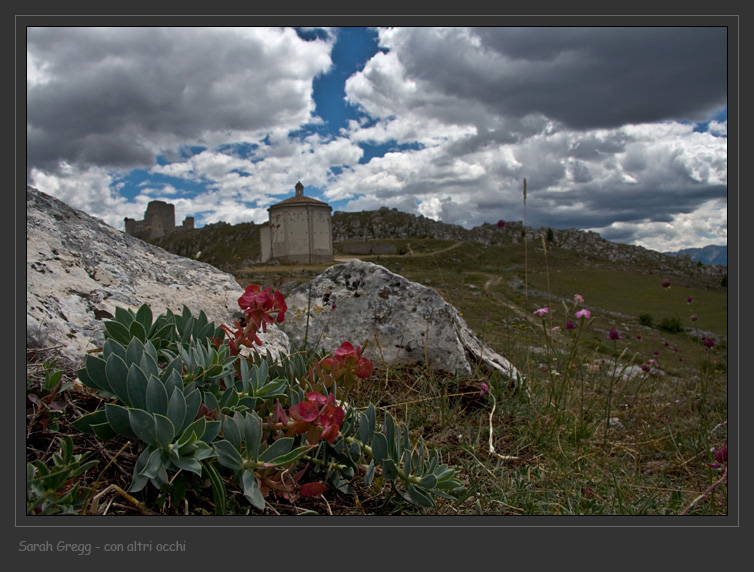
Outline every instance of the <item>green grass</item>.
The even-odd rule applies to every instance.
[[[411,432],[442,452],[443,461],[456,467],[467,488],[457,501],[441,499],[432,513],[447,515],[671,515],[683,512],[710,487],[715,487],[688,511],[695,515],[727,515],[727,482],[716,485],[721,473],[712,467],[710,449],[727,446],[727,290],[714,279],[680,273],[668,275],[651,271],[649,264],[626,266],[548,246],[547,261],[543,249],[529,242],[526,269],[523,243],[489,247],[471,243],[412,238],[390,241],[409,255],[360,256],[434,289],[458,309],[475,332],[527,376],[523,386],[479,369],[471,379],[446,378],[422,367],[382,369],[355,387],[348,401],[358,408],[373,403],[411,426]],[[390,496],[388,488],[375,483],[371,488],[357,487],[354,497],[329,491],[324,499],[309,499],[295,507],[276,504],[273,509],[283,515],[309,510],[322,514],[426,514]],[[238,282],[275,285],[285,292],[327,268],[294,266],[235,267]],[[569,316],[560,299],[571,302],[574,294],[582,295],[593,316],[576,341],[575,331],[549,334],[550,322],[532,314],[535,309],[550,305],[554,324],[562,327]],[[658,327],[663,317],[678,317],[684,326],[715,336],[716,346],[706,351],[694,331],[666,332]],[[203,514],[212,508],[202,490],[181,490],[180,507],[191,506],[191,514]],[[623,366],[644,364],[656,358],[663,373],[654,376],[639,372],[623,377]],[[28,457],[42,456],[50,440],[45,430],[37,430]],[[123,476],[114,465],[103,478],[126,486]],[[245,504],[232,497],[227,504],[232,512],[243,513]],[[166,496],[162,514],[170,514],[179,499]],[[653,327],[641,325],[639,318],[644,312],[653,315]],[[614,326],[624,338],[609,341],[607,331]],[[665,277],[672,279],[670,290],[660,287]],[[488,395],[480,395],[482,381],[490,387]],[[700,317],[695,324],[688,319],[693,312]],[[618,421],[606,426],[607,417]]]
[[[435,288],[494,349],[511,360],[527,377],[528,392],[480,371],[471,381],[445,378],[424,370],[393,369],[379,372],[373,382],[354,397],[356,405],[373,402],[389,409],[445,454],[445,460],[460,468],[469,488],[459,502],[441,501],[438,514],[578,515],[662,515],[679,513],[721,476],[710,464],[709,448],[726,446],[727,438],[727,292],[716,279],[678,273],[667,276],[640,266],[625,267],[548,246],[546,265],[543,250],[529,243],[527,275],[522,244],[497,246],[413,238],[389,241],[414,255],[362,256],[410,279]],[[561,299],[571,303],[574,294],[581,294],[594,319],[582,333],[575,348],[567,334],[548,335],[533,310],[550,305],[554,324],[562,327],[568,316]],[[727,489],[722,484],[695,506],[691,514],[727,514]],[[670,333],[658,328],[663,317],[678,317],[685,328],[699,328],[718,341],[712,351],[706,351],[693,331]],[[663,374],[621,376],[624,366],[645,364],[650,359],[657,359]],[[478,394],[482,380],[493,388],[494,402]],[[654,327],[640,325],[639,315],[651,313]],[[624,336],[613,343],[606,335],[613,326]],[[275,269],[290,280],[296,271],[290,267]],[[606,416],[619,421],[605,431]],[[660,285],[666,276],[673,282],[669,290]],[[700,317],[695,324],[688,319],[693,312]]]
[[[448,250],[454,243],[437,241],[423,255],[381,257],[379,263],[408,278],[432,286],[461,311],[466,321],[493,347],[529,376],[529,393],[514,390],[500,381],[493,384],[497,406],[492,421],[495,453],[489,453],[489,401],[467,403],[452,394],[464,393],[455,380],[402,374],[384,384],[392,388],[392,408],[404,411],[424,437],[444,450],[452,462],[464,468],[471,490],[460,506],[445,506],[446,513],[523,514],[677,514],[720,477],[708,464],[710,447],[724,447],[727,437],[727,292],[716,280],[673,274],[671,289],[660,287],[664,274],[652,274],[644,268],[625,268],[600,261],[584,261],[571,252],[549,248],[546,268],[543,251],[529,247],[528,295],[516,282],[524,283],[523,245],[488,247],[466,243]],[[594,319],[574,349],[580,367],[570,371],[567,359],[573,347],[562,333],[551,337],[551,347],[540,319],[531,314],[535,308],[552,305],[554,324],[562,327],[568,314],[559,299],[571,302],[575,293],[581,294]],[[651,312],[657,325],[664,316],[679,317],[686,328],[697,327],[718,339],[712,351],[706,351],[692,331],[673,333],[640,325],[639,315]],[[726,488],[720,486],[694,508],[694,514],[727,514]],[[663,373],[615,379],[625,365],[645,363],[656,358]],[[621,423],[604,432],[608,395],[611,403],[609,415]],[[478,379],[466,383],[467,393],[489,378],[480,371]],[[606,337],[610,326],[621,331],[623,338],[614,342]],[[693,312],[700,317],[695,324],[688,319]]]

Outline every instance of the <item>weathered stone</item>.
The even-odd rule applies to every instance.
[[[27,346],[37,348],[55,348],[55,353],[75,364],[81,364],[87,351],[101,347],[103,340],[103,320],[114,317],[115,306],[135,310],[144,303],[149,304],[155,317],[169,309],[178,314],[185,304],[194,314],[204,311],[208,318],[217,324],[230,322],[234,313],[239,310],[237,301],[243,290],[233,276],[204,263],[174,255],[126,234],[31,187],[27,187]],[[287,349],[287,345],[281,343],[281,332],[269,334],[272,350]]]
[[[331,267],[312,281],[293,290],[287,299],[288,311],[281,327],[288,335],[292,351],[305,345],[310,349],[333,351],[346,341],[362,346],[368,339],[365,355],[378,365],[427,363],[432,369],[467,376],[472,374],[473,366],[468,357],[480,361],[490,368],[515,376],[515,370],[509,362],[479,341],[454,307],[445,302],[435,290],[413,282],[378,265],[357,260]]]

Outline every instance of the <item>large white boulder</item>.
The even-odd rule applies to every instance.
[[[31,187],[27,187],[27,348],[53,348],[54,353],[76,365],[82,363],[87,351],[101,347],[104,341],[103,320],[114,317],[115,306],[135,310],[144,303],[149,304],[155,317],[169,309],[178,314],[185,304],[196,316],[202,310],[214,324],[228,323],[239,309],[237,301],[243,290],[233,276],[205,263],[177,256],[117,230],[99,220]],[[282,333],[276,334],[276,342]]]
[[[468,376],[473,373],[475,362],[481,362],[489,368],[516,377],[516,372],[510,362],[483,344],[474,334],[455,308],[444,301],[437,291],[411,281],[379,265],[357,260],[331,267],[312,281],[293,290],[287,299],[288,311],[281,327],[288,335],[292,352],[303,347],[306,338],[306,348],[333,351],[346,341],[358,346],[369,340],[364,355],[378,365],[426,363],[431,369]]]

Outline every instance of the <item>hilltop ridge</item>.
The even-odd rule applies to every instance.
[[[643,247],[609,242],[595,232],[551,227],[536,228],[524,227],[521,221],[502,221],[496,224],[486,223],[471,229],[383,207],[374,211],[348,212],[336,211],[332,218],[332,232],[336,254],[347,252],[348,243],[369,241],[373,243],[401,239],[427,239],[475,243],[487,246],[532,243],[534,248],[541,248],[543,237],[549,249],[559,248],[576,252],[590,265],[605,263],[636,266],[651,271],[661,271],[676,274],[695,274],[712,278],[727,275],[727,267],[720,265],[706,265],[694,260],[687,254],[674,255],[650,250]],[[252,266],[258,263],[260,253],[258,225],[251,223],[232,225],[220,222],[195,229],[179,229],[167,236],[155,239],[152,243],[176,254],[191,258],[197,257],[226,271]]]

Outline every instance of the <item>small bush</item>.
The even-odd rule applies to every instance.
[[[642,313],[639,317],[639,321],[641,325],[649,327],[653,327],[653,316],[649,313]]]
[[[678,333],[683,331],[683,327],[679,318],[675,317],[664,317],[661,322],[660,327],[661,329],[670,333]]]

